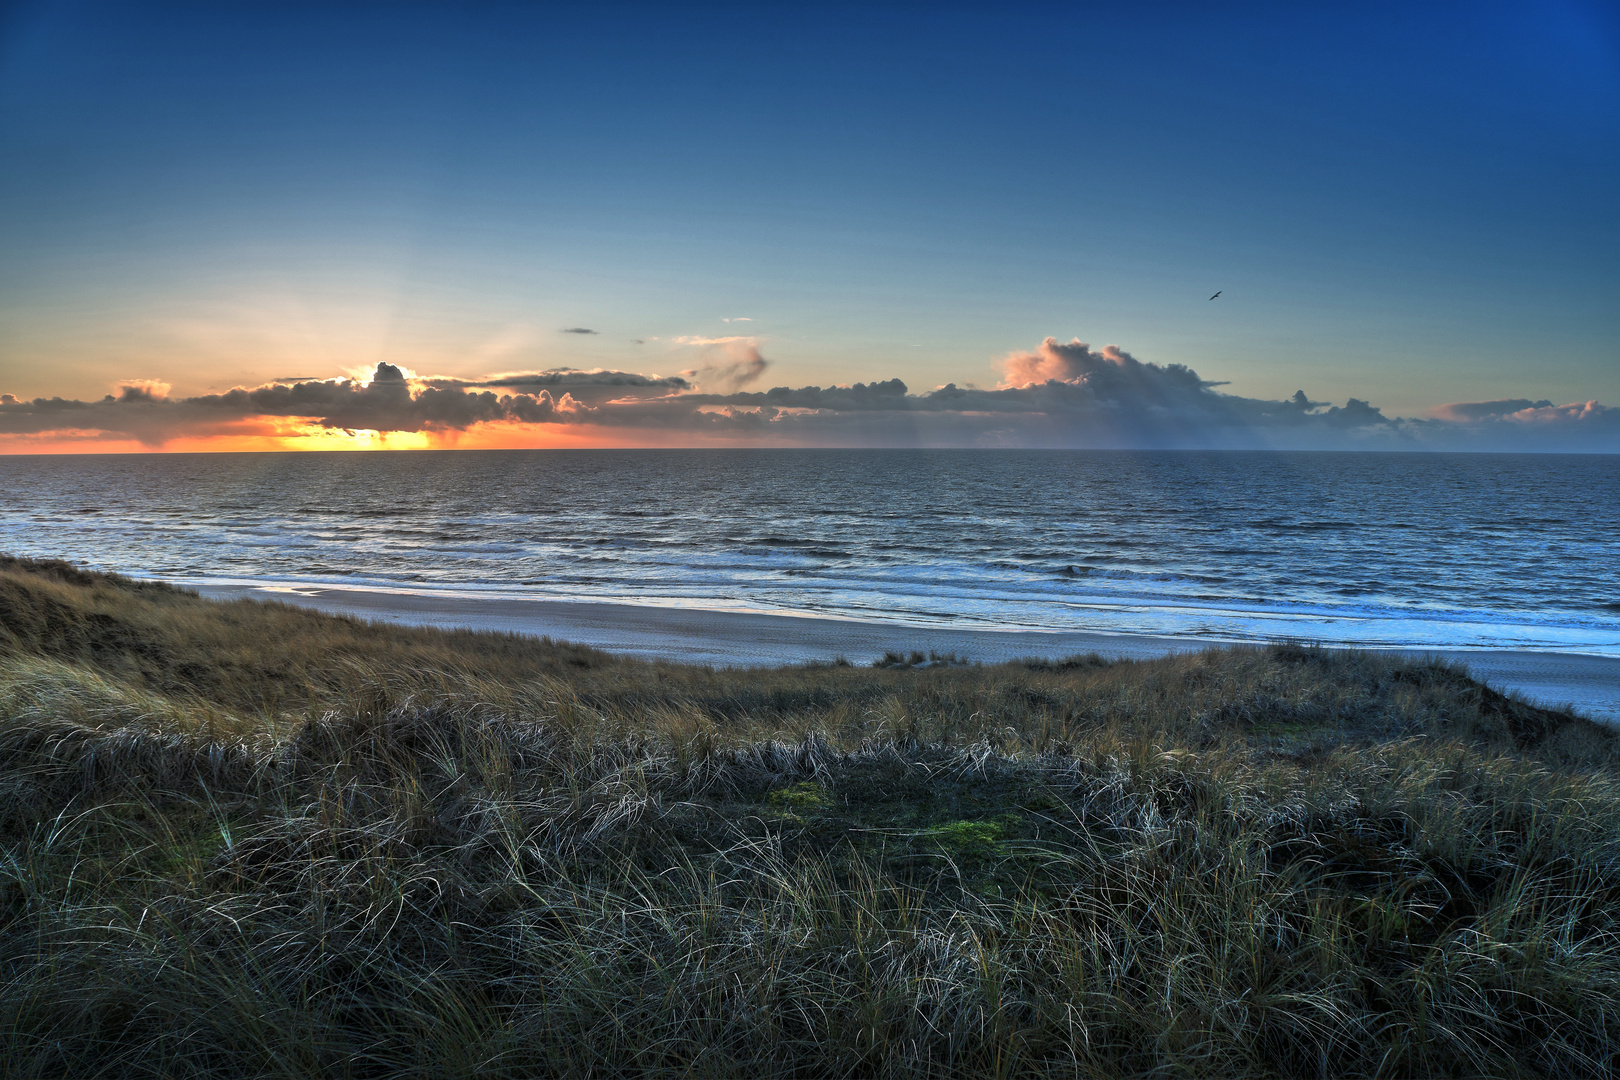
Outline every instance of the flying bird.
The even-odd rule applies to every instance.
[[[1210,297],[1209,300],[1212,300],[1216,298],[1221,295],[1221,291],[1218,291]]]

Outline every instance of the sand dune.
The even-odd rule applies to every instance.
[[[1147,658],[1210,647],[1209,640],[1099,633],[954,629],[812,617],[515,598],[484,598],[308,586],[291,591],[253,585],[199,585],[202,595],[220,599],[251,598],[273,600],[380,621],[515,632],[569,640],[628,655],[715,666],[767,666],[830,660],[839,656],[861,665],[889,652],[932,651],[984,662],[1036,657],[1055,658],[1093,652],[1112,658]],[[1591,716],[1620,721],[1620,659],[1567,654],[1496,650],[1428,650],[1432,654],[1464,661],[1474,675],[1499,689],[1512,689],[1546,705],[1572,705]]]

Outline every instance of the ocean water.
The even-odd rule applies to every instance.
[[[925,625],[1170,634],[1225,641],[1300,639],[1341,645],[1522,648],[1620,657],[1620,456],[1122,452],[710,450],[704,451],[516,451],[213,455],[0,457],[0,551],[178,582],[358,587],[824,615]]]

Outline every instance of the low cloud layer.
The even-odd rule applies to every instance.
[[[674,376],[567,368],[496,374],[481,379],[411,378],[392,364],[379,364],[370,380],[298,380],[195,397],[172,399],[164,383],[131,379],[100,400],[33,399],[0,394],[0,436],[132,440],[156,447],[175,439],[241,432],[269,422],[293,422],[328,431],[466,433],[493,425],[591,426],[608,440],[847,446],[999,446],[1109,448],[1182,448],[1399,449],[1620,451],[1620,410],[1592,402],[1557,405],[1546,399],[1447,403],[1418,418],[1390,418],[1368,401],[1352,398],[1340,405],[1312,400],[1303,390],[1281,401],[1225,394],[1189,367],[1142,362],[1116,346],[1046,340],[1037,349],[1008,356],[1001,362],[1002,380],[993,390],[949,385],[916,394],[897,378],[848,385],[757,388],[770,366],[752,337],[680,339],[696,364]]]

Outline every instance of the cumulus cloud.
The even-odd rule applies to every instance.
[[[714,338],[688,336],[674,339],[677,344],[696,348],[704,358],[703,365],[681,373],[703,389],[708,391],[731,392],[753,383],[763,376],[769,364],[760,351],[758,339],[750,336],[730,336]]]
[[[1603,406],[1594,400],[1554,407],[1548,402],[1541,402],[1531,407],[1507,414],[1501,418],[1512,422],[1530,424],[1548,424],[1568,422],[1613,428],[1620,423],[1620,409]]]
[[[1166,367],[1139,361],[1115,345],[1109,344],[1096,351],[1077,338],[1066,344],[1048,337],[1036,351],[1012,353],[1001,362],[1005,373],[1001,386],[1019,388],[1051,382],[1134,388],[1155,391],[1173,388],[1196,391],[1215,384],[1205,382],[1187,367],[1177,364]]]
[[[1572,452],[1612,452],[1620,449],[1620,410],[1592,401],[1555,405],[1550,400],[1500,399],[1491,401],[1448,403],[1430,411],[1427,427],[1430,435],[1437,427],[1465,449],[1516,448]]]
[[[1185,365],[1142,362],[1118,347],[1048,339],[1033,351],[1013,353],[1002,361],[1003,380],[994,390],[949,384],[918,393],[896,378],[847,385],[753,388],[769,368],[754,337],[682,338],[678,345],[695,352],[696,366],[672,376],[597,369],[560,368],[479,378],[414,377],[394,365],[379,364],[369,379],[299,380],[176,400],[153,380],[123,380],[113,393],[95,401],[0,396],[0,436],[71,432],[83,438],[135,438],[156,446],[173,437],[225,432],[277,420],[292,420],[326,429],[455,433],[490,424],[592,425],[634,442],[636,431],[660,434],[663,442],[684,438],[788,445],[1187,448],[1561,449],[1620,450],[1620,411],[1594,402],[1557,406],[1544,399],[1449,403],[1419,418],[1388,417],[1368,401],[1351,397],[1341,406],[1311,399],[1302,389],[1283,401],[1229,395]]]
[[[116,384],[114,389],[118,398],[126,401],[166,399],[172,387],[168,382],[154,379],[126,379]]]

